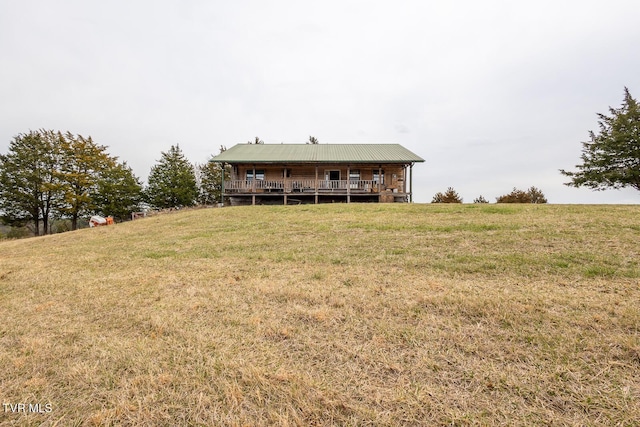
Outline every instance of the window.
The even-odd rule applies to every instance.
[[[381,183],[380,184],[384,185],[384,170],[380,171],[381,170],[375,169],[373,171],[373,180],[375,184]]]
[[[255,179],[258,180],[264,180],[265,178],[265,171],[263,170],[255,170]],[[254,170],[247,170],[246,175],[246,180],[251,182],[254,178],[253,174]]]
[[[350,188],[353,189],[357,189],[359,185],[360,175],[360,171],[358,170],[350,170],[349,173]]]
[[[284,169],[283,170],[283,178],[290,178],[291,176],[291,169],[286,168]]]

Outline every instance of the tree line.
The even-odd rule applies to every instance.
[[[15,136],[11,142],[7,153],[0,155],[0,222],[11,227],[28,227],[35,236],[50,233],[52,220],[69,220],[71,231],[78,228],[80,219],[92,215],[112,216],[116,221],[123,221],[128,219],[145,204],[153,208],[163,208],[192,206],[196,204],[213,204],[221,201],[221,166],[210,162],[194,165],[187,160],[178,145],[172,147],[166,152],[162,152],[160,160],[152,167],[146,188],[126,163],[108,153],[107,147],[96,143],[92,138],[67,132],[40,129]]]
[[[515,188],[509,193],[496,197],[496,203],[523,203],[546,204],[547,200],[545,196],[541,190],[535,187],[531,187],[525,191]],[[431,203],[463,203],[463,198],[451,187],[448,188],[445,192],[439,192],[434,195]],[[481,195],[474,199],[473,203],[488,203],[490,202]]]
[[[196,165],[189,163],[178,146],[172,146],[151,169],[147,186],[143,187],[140,180],[128,165],[107,152],[107,147],[95,143],[91,137],[42,129],[17,136],[11,141],[8,153],[0,156],[0,223],[16,227],[30,226],[34,235],[49,233],[51,220],[62,219],[70,221],[72,230],[78,228],[78,220],[91,214],[110,215],[120,221],[127,219],[145,203],[154,208],[169,208],[221,202],[221,165],[212,162]],[[640,105],[625,86],[623,104],[618,108],[609,107],[609,114],[598,114],[599,132],[589,132],[589,141],[582,142],[581,164],[576,165],[577,171],[560,170],[561,174],[569,178],[568,186],[580,187],[584,186],[597,190],[630,187],[640,191]],[[547,203],[544,193],[532,186],[527,192],[514,188],[512,192],[495,198],[498,203]],[[462,199],[452,187],[434,196],[432,203],[461,203]],[[473,203],[489,203],[483,196],[478,196]],[[318,139],[310,135],[307,144],[319,144]],[[248,144],[264,144],[258,136]]]

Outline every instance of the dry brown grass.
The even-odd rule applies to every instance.
[[[640,208],[634,206],[324,205],[312,206],[224,208],[181,213],[107,227],[26,240],[0,242],[0,402],[52,404],[52,412],[40,414],[0,412],[1,425],[143,425],[640,425]]]

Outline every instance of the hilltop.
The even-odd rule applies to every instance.
[[[44,425],[380,425],[403,424],[633,425],[640,422],[640,310],[640,207],[634,206],[480,205],[423,205],[339,204],[208,209],[158,216],[112,226],[0,243],[0,365],[0,401],[10,403],[51,404],[51,411],[38,414],[0,412],[0,424]]]

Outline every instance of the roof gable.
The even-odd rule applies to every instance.
[[[425,160],[398,144],[238,144],[212,158],[212,162],[241,163],[304,163],[308,162],[319,163],[404,163],[423,162]]]

